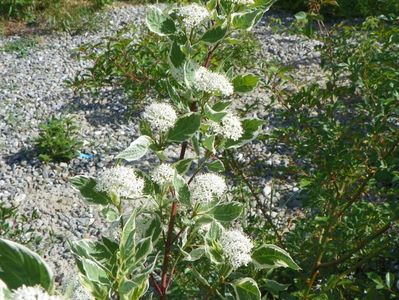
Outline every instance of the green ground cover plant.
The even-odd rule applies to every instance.
[[[78,156],[79,150],[83,143],[78,138],[79,129],[72,118],[61,117],[61,118],[52,117],[47,122],[40,125],[40,130],[39,135],[35,141],[35,147],[41,160],[46,163],[54,161],[55,162],[68,162]]]
[[[0,50],[10,53],[15,53],[22,57],[26,56],[29,52],[30,49],[34,49],[37,45],[38,44],[38,40],[34,38],[28,37],[21,37],[19,39],[7,42],[3,46]]]

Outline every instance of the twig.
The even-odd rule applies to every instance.
[[[390,229],[393,224],[392,223],[388,223],[378,230],[375,233],[364,239],[360,242],[358,244],[353,250],[339,258],[335,260],[328,262],[319,264],[319,268],[323,268],[337,265],[351,258],[351,256],[362,249],[378,237],[383,234]]]
[[[167,277],[168,268],[172,246],[173,240],[173,235],[174,223],[177,211],[177,202],[173,202],[172,204],[169,222],[168,227],[167,238],[165,246],[163,262],[162,266],[161,285],[161,289],[162,293],[160,299],[162,300],[166,299],[166,294],[168,286],[168,275]]]
[[[268,213],[261,200],[258,194],[243,171],[238,165],[233,156],[226,151],[227,156],[229,157],[228,160],[233,170],[233,172],[235,171],[243,180],[249,189],[252,195],[255,199],[257,204],[257,208],[261,210],[264,217],[272,227],[273,230],[278,240],[280,246],[283,246],[283,243],[282,238],[276,226],[273,222],[272,218],[268,215]]]

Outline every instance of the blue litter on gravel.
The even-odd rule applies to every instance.
[[[91,159],[94,158],[94,155],[90,154],[79,153],[79,158],[87,159]]]

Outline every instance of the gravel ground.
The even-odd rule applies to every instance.
[[[68,178],[78,174],[96,174],[112,164],[113,157],[137,136],[137,122],[124,120],[122,116],[127,109],[123,103],[125,95],[119,91],[106,91],[94,101],[89,95],[75,96],[72,90],[63,82],[69,78],[74,78],[75,73],[88,65],[73,58],[74,49],[83,43],[98,41],[102,37],[111,34],[128,22],[142,23],[145,10],[142,6],[113,8],[107,12],[107,23],[99,32],[73,36],[61,33],[41,37],[38,45],[29,50],[26,56],[10,53],[0,52],[0,201],[19,205],[22,212],[29,214],[35,209],[39,217],[30,223],[36,234],[44,238],[38,249],[47,261],[51,264],[57,275],[57,281],[63,285],[68,284],[75,273],[66,241],[97,236],[102,228],[96,207],[89,206],[83,203],[68,183]],[[31,143],[38,134],[38,125],[53,115],[69,114],[78,120],[84,145],[82,152],[94,155],[93,159],[76,159],[69,163],[43,165],[34,155]],[[262,56],[296,68],[295,75],[305,81],[323,78],[319,66],[319,53],[313,50],[316,43],[297,36],[274,33],[267,26],[267,18],[255,31],[262,43]],[[262,160],[261,173],[255,181],[263,187],[263,197],[266,202],[270,194],[270,175],[277,166],[289,163],[283,148],[273,153],[264,142],[256,142],[246,148],[246,152],[241,158],[244,163],[255,160]],[[276,201],[272,216],[283,215],[285,205],[297,207],[301,204],[292,202],[298,189],[289,177],[286,182],[275,186],[278,190],[277,199],[284,193],[292,196],[288,200]],[[8,42],[20,37],[0,37],[0,49]],[[271,119],[270,112],[261,109],[257,117]],[[268,95],[256,94],[250,97],[260,97],[262,104],[268,104]],[[149,162],[144,160],[140,164],[139,168],[148,168]]]

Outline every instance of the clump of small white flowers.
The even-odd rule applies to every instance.
[[[193,182],[191,187],[191,191],[192,199],[196,202],[208,202],[212,201],[214,197],[218,197],[222,196],[227,188],[225,181],[221,176],[211,173],[203,174],[196,177]]]
[[[206,7],[200,5],[196,3],[193,3],[188,5],[180,7],[178,10],[178,15],[182,17],[183,18],[182,20],[184,25],[186,29],[190,30],[194,28],[202,23],[207,19],[211,16],[210,15]]]
[[[129,167],[121,166],[118,166],[111,168],[104,171],[98,180],[96,187],[97,190],[106,192],[109,194],[114,194],[120,197],[129,198],[133,198],[142,196],[143,192],[144,184],[144,180],[138,177],[133,169]]]
[[[171,165],[167,164],[161,164],[151,173],[151,177],[153,181],[160,185],[164,185],[170,183],[172,183],[174,178],[175,172],[175,170]]]
[[[5,291],[7,288],[6,284],[0,279],[0,300],[6,299],[5,298]]]
[[[246,5],[250,5],[254,4],[254,0],[231,0],[232,3],[237,4]]]
[[[221,246],[222,246],[223,252],[226,257],[229,261],[233,268],[236,269],[242,266],[246,266],[251,260],[251,251],[253,247],[253,243],[241,230],[235,229],[230,229],[232,230],[227,230],[223,232],[221,237],[219,241]]]
[[[241,123],[241,121],[239,117],[230,112],[225,115],[220,123],[215,122],[211,122],[211,126],[210,127],[211,131],[212,131],[218,135],[221,135],[229,139],[231,139],[235,141],[239,139],[240,139],[243,134],[243,129]]]
[[[52,296],[50,295],[39,286],[29,287],[28,287],[24,285],[17,289],[12,292],[11,299],[16,300],[61,300],[64,299],[58,296]]]
[[[223,95],[226,96],[232,95],[234,90],[233,86],[229,80],[225,75],[216,73],[208,70],[207,68],[201,66],[195,71],[194,76],[194,86],[197,90],[212,93],[219,92]]]
[[[152,130],[161,133],[167,132],[171,128],[174,126],[177,119],[177,115],[175,111],[171,105],[164,103],[153,103],[146,107],[144,113],[143,111],[142,117],[149,123]]]

